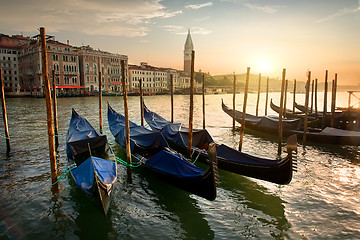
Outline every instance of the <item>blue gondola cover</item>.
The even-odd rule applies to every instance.
[[[104,135],[100,135],[92,126],[86,119],[80,116],[73,110],[66,139],[67,145],[66,151],[68,157],[74,159],[79,154],[88,152],[89,150],[88,143],[92,149],[98,148],[103,146],[105,150],[105,145],[107,141],[107,137]]]
[[[161,133],[152,131],[141,126],[139,126],[129,120],[130,134],[130,146],[132,153],[136,148],[141,149],[155,149],[161,147],[168,147],[168,145]],[[109,127],[111,132],[115,138],[116,142],[121,146],[125,148],[125,139],[126,135],[125,124],[125,116],[121,115],[116,112],[109,106],[108,111],[108,117]]]
[[[169,176],[173,176],[180,179],[183,178],[192,181],[201,181],[201,175],[206,171],[190,163],[183,158],[179,155],[166,151],[162,150],[151,158],[145,162],[146,166],[150,167],[164,174],[168,174]]]
[[[188,128],[183,126],[181,123],[172,123],[168,121],[156,113],[149,111],[145,106],[144,111],[144,118],[147,119],[148,124],[150,125],[152,129],[156,130],[161,132],[165,138],[182,146],[188,146]],[[192,145],[198,148],[207,149],[207,145],[212,142],[214,142],[211,136],[206,129],[194,129],[193,134]]]
[[[116,164],[115,162],[96,157],[92,157],[93,163],[92,162],[90,157],[86,160],[76,168],[71,171],[75,179],[77,186],[81,188],[85,192],[92,195],[94,184],[94,169],[93,164],[95,167],[95,171],[102,182],[106,184],[112,184],[116,176]]]

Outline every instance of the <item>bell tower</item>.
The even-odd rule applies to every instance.
[[[191,71],[191,62],[192,52],[194,48],[194,47],[190,33],[190,29],[189,28],[188,33],[184,47],[184,72],[186,72],[190,73]]]

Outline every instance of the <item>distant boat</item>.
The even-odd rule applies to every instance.
[[[285,112],[286,118],[301,117],[304,115],[302,111],[301,112],[297,111],[293,112],[292,110],[288,109],[286,109]],[[270,104],[270,108],[274,111],[278,113],[280,112],[280,107],[274,104],[271,98]]]
[[[344,145],[352,145],[356,146],[360,145],[360,132],[339,129],[335,128],[327,127],[324,130],[316,128],[308,128],[307,134],[307,140],[318,143],[322,143]],[[259,134],[266,132],[271,134],[278,135],[279,123],[277,118],[271,118],[266,116],[258,117],[248,114],[246,114],[245,122],[245,126],[251,129],[253,129],[259,132]],[[303,139],[303,134],[302,126],[300,123],[300,119],[283,119],[283,132],[284,136],[289,136],[296,133],[299,139]],[[231,118],[233,115],[233,110],[229,108],[222,102],[222,107],[225,113],[227,113]],[[241,124],[243,113],[235,109],[236,121]]]
[[[163,135],[158,132],[153,131],[129,121],[130,133],[130,141],[132,158],[136,159],[139,162],[143,162],[145,166],[155,174],[161,177],[167,182],[171,183],[176,186],[191,193],[195,194],[209,200],[214,200],[216,197],[216,180],[215,176],[217,173],[214,162],[210,161],[208,170],[204,170],[187,161],[184,157],[170,149]],[[126,148],[125,125],[125,117],[122,115],[116,112],[108,104],[108,121],[110,130],[114,137],[116,142],[124,149]]]
[[[217,144],[216,149],[219,168],[225,170],[238,174],[263,180],[279,184],[286,184],[291,183],[293,167],[292,151],[296,149],[296,135],[288,142],[288,154],[285,158],[272,160],[253,156],[234,149],[222,144]],[[188,134],[189,130],[180,123],[172,123],[163,118],[159,115],[150,111],[145,105],[144,110],[144,118],[153,130],[159,131],[166,139],[169,142],[170,146],[186,154],[188,142]],[[195,129],[193,132],[193,156],[203,161],[208,160],[208,144],[214,141],[213,140],[209,133],[204,129]]]
[[[72,108],[72,114],[66,139],[66,149],[68,160],[68,164],[72,169],[70,173],[76,184],[82,191],[100,201],[104,213],[106,216],[110,205],[111,195],[113,191],[117,177],[117,172],[116,159],[109,146],[105,135],[100,135],[91,125],[86,119],[78,115],[76,111]]]
[[[256,116],[246,113],[245,122],[245,126],[248,128],[264,133],[264,132],[276,135],[278,135],[279,127],[279,121],[278,117],[262,116]],[[283,130],[283,134],[289,136],[293,134],[291,131],[300,129],[301,125],[300,119],[283,119],[282,122]],[[244,114],[240,110],[235,110],[235,120],[241,124],[242,120]],[[222,110],[226,113],[231,117],[233,117],[233,110],[226,106],[222,100]]]

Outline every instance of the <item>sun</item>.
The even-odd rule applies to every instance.
[[[255,68],[254,70],[258,71],[260,73],[265,73],[269,72],[269,71],[271,67],[271,65],[269,61],[265,59],[258,59],[255,63]]]

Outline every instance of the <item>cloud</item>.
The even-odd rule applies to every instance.
[[[184,27],[186,26],[172,25],[164,25],[166,26],[162,26],[162,28],[169,32],[170,32],[177,35],[186,35],[188,32],[188,28]],[[206,35],[212,33],[212,31],[199,27],[193,27],[190,29],[192,35]]]
[[[315,23],[320,23],[324,22],[340,17],[347,15],[355,14],[360,13],[360,0],[359,0],[359,4],[357,8],[351,9],[347,8],[341,9],[335,13],[327,16],[321,19],[316,20]]]
[[[272,14],[276,13],[279,9],[284,8],[287,6],[277,5],[273,5],[275,6],[269,5],[265,5],[252,3],[250,0],[222,0],[220,1],[226,2],[230,2],[243,5],[244,6],[252,10],[262,11],[263,12],[267,13]]]
[[[64,0],[60,1],[52,0],[40,0],[36,1],[18,0],[3,1],[0,11],[1,18],[0,27],[3,31],[36,32],[38,27],[44,26],[47,32],[69,31],[80,32],[92,35],[105,35],[134,37],[147,35],[150,30],[149,25],[153,20],[161,18],[170,18],[182,14],[182,11],[170,11],[161,4],[161,0],[134,0],[130,1],[124,0],[105,0],[101,1],[93,0]]]
[[[200,8],[212,6],[213,4],[212,2],[208,2],[206,3],[200,4],[190,5],[186,5],[185,8],[188,9],[194,9],[192,10],[200,9]]]
[[[249,3],[246,2],[242,4],[252,10],[256,10],[261,11],[263,12],[272,14],[277,12],[280,8],[284,8],[284,6],[276,5],[278,6],[261,5]]]

